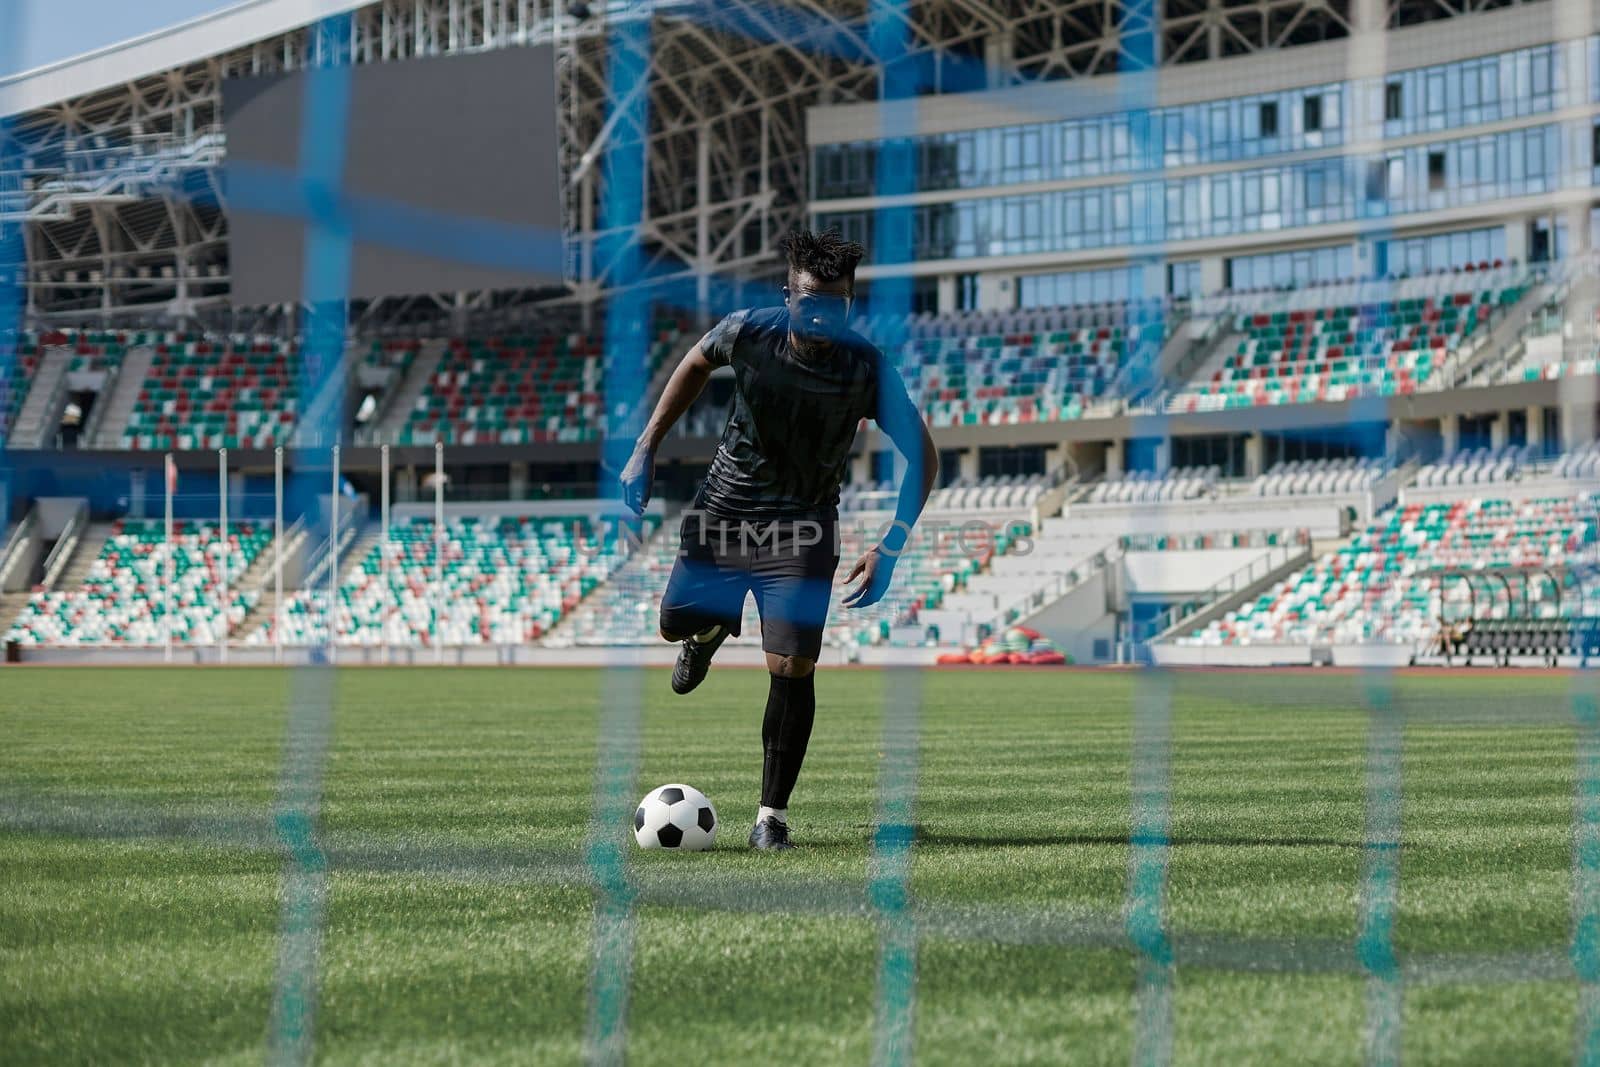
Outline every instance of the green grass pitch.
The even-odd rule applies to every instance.
[[[268,1044],[285,859],[271,830],[291,704],[335,691],[318,826],[328,865],[313,1028],[317,1060],[328,1063],[574,1063],[582,1058],[596,896],[584,867],[602,703],[630,680],[591,670],[0,670],[0,1062],[260,1063]],[[868,1062],[872,1056],[880,925],[865,902],[886,697],[920,696],[920,749],[910,887],[919,924],[912,1030],[917,1063],[1128,1063],[1135,1044],[1135,958],[1119,935],[1129,879],[1133,710],[1152,677],[1114,672],[821,672],[817,730],[791,813],[800,852],[754,856],[742,848],[757,794],[764,674],[724,668],[689,699],[672,697],[665,672],[636,674],[645,701],[637,789],[682,779],[706,791],[723,819],[718,849],[704,855],[626,853],[638,898],[625,1036],[629,1063]],[[1361,1063],[1369,982],[1351,961],[1360,926],[1369,719],[1362,676],[1312,672],[1172,675],[1170,853],[1165,906],[1178,957],[1172,994],[1173,1063]],[[1575,744],[1570,677],[1483,673],[1396,676],[1392,709],[1403,718],[1403,835],[1395,942],[1403,962],[1466,960],[1469,965],[1404,982],[1400,1051],[1414,1063],[1551,1063],[1571,1058],[1579,985],[1560,969],[1571,939]]]

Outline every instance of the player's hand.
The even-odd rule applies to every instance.
[[[849,608],[868,607],[882,599],[892,579],[894,559],[875,547],[864,554],[853,566],[844,581],[847,586],[860,579],[860,584],[848,591],[841,601],[842,606]]]
[[[655,456],[653,450],[641,446],[636,448],[620,474],[619,479],[623,502],[637,515],[642,515],[651,495],[655,464]]]

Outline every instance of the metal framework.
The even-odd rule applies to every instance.
[[[1357,8],[1383,14],[1392,28],[1534,0],[1386,0],[1383,7],[1351,0],[759,0],[406,0],[380,0],[350,14],[350,59],[367,63],[548,42],[556,46],[570,290],[563,300],[590,308],[610,289],[616,250],[633,246],[650,277],[687,282],[702,303],[712,279],[761,279],[773,275],[772,236],[802,219],[807,198],[806,107],[819,103],[870,100],[878,94],[880,73],[870,44],[872,20],[899,20],[926,92],[946,92],[1032,81],[1090,77],[1119,69],[1128,35],[1156,33],[1154,47],[1135,50],[1168,66],[1344,38],[1357,32]],[[0,224],[25,225],[27,312],[38,321],[217,321],[229,316],[226,209],[216,172],[226,150],[219,114],[223,79],[326,63],[311,29],[303,28],[129,83],[15,117],[0,129]],[[621,235],[595,229],[605,179],[599,162],[608,145],[646,140],[645,218]],[[648,130],[629,127],[630,109],[609,106],[606,76],[618,20],[651,18],[649,78],[626,92],[649,94]],[[384,301],[355,310],[369,322],[439,310],[498,309],[550,294],[473,293]]]

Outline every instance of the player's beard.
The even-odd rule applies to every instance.
[[[824,361],[830,356],[835,344],[835,338],[828,335],[807,335],[791,330],[790,335],[791,346],[799,357],[806,362],[815,364]]]

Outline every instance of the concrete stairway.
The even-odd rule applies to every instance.
[[[1522,330],[1543,305],[1554,295],[1556,287],[1547,281],[1529,287],[1518,302],[1498,315],[1480,344],[1474,349],[1471,356],[1459,362],[1454,368],[1449,381],[1440,383],[1452,387],[1473,384],[1493,384],[1482,379],[1485,372],[1503,370],[1498,364],[1519,341]],[[1596,284],[1594,279],[1578,279],[1568,292],[1567,305],[1569,320],[1581,329],[1584,323],[1592,323]]]
[[[424,343],[400,384],[391,394],[384,408],[376,418],[372,438],[373,444],[394,443],[405,426],[419,398],[423,396],[436,371],[447,348],[446,341],[434,339]]]
[[[273,582],[274,548],[270,542],[236,584],[237,588],[260,592],[257,601],[234,631],[234,640],[243,640],[264,626],[275,616],[278,600]],[[285,599],[292,591],[288,576],[293,573],[293,560],[304,544],[308,536],[302,526],[295,525],[285,531],[283,554],[286,580]]]
[[[355,375],[355,368],[365,348],[354,343],[346,343],[341,351],[338,364],[317,383],[311,392],[300,397],[299,415],[288,443],[293,447],[302,448],[326,447],[334,442],[325,439],[330,435],[348,435],[347,412],[343,405]]]
[[[61,591],[71,591],[81,586],[112,532],[113,526],[108,523],[92,523],[87,528],[72,551],[72,555],[52,588]]]
[[[28,590],[14,593],[0,594],[0,641],[3,641],[29,601],[31,594]]]
[[[1239,345],[1246,339],[1246,335],[1234,331],[1230,328],[1219,331],[1217,335],[1205,348],[1203,354],[1191,354],[1186,362],[1188,370],[1173,387],[1175,393],[1190,384],[1208,382],[1217,371],[1221,370],[1229,357],[1237,353]]]
[[[86,443],[86,447],[100,449],[120,449],[123,445],[123,437],[153,362],[154,350],[148,347],[132,349],[126,356],[109,397],[101,397],[98,403],[108,406],[99,422],[95,439]]]
[[[7,443],[10,448],[35,449],[47,447],[53,443],[55,430],[59,426],[66,395],[62,387],[73,356],[72,350],[61,345],[44,349],[39,366],[32,379],[28,394],[13,426]]]

